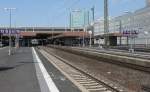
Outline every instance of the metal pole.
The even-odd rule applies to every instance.
[[[16,39],[16,44],[17,42],[16,47],[17,48],[19,48],[19,32],[17,30]]]
[[[92,20],[93,18],[92,23],[93,21],[92,28],[92,37],[94,37],[94,27],[95,15],[95,8],[94,5],[91,9],[92,13]],[[94,44],[94,40],[92,40],[92,44]]]
[[[9,55],[11,55],[11,9],[9,9],[10,17],[10,23],[9,36]]]
[[[109,26],[108,13],[108,0],[104,0],[104,26],[105,40],[105,45],[107,49],[109,46],[109,34],[108,36],[109,30]]]
[[[1,31],[1,44],[3,41],[3,33]]]
[[[130,32],[131,43],[130,47],[131,53],[135,53],[134,52],[133,44],[134,46],[133,42],[134,43],[133,41],[134,37],[133,36],[135,35],[132,35],[132,29]],[[130,15],[130,26],[132,26],[132,18],[133,20],[133,27],[134,25],[134,15]]]
[[[90,48],[91,46],[91,38],[92,34],[90,34]]]
[[[83,38],[82,47],[85,47],[85,39],[84,34],[86,30],[85,26],[83,32]]]
[[[119,21],[120,23],[119,33],[121,34],[122,30],[122,21],[121,20]],[[121,37],[122,38],[120,35],[120,45],[121,47],[122,43]]]
[[[85,47],[85,38],[84,34],[86,31],[86,17],[85,19],[86,15],[84,10],[84,26],[83,39],[83,47]]]
[[[131,40],[130,47],[130,51],[133,52],[132,50],[133,48],[132,44],[133,42],[132,32],[130,30],[130,36]]]
[[[128,48],[129,46],[129,36],[127,36],[127,42],[126,40],[127,46]]]
[[[14,34],[15,32],[14,40],[15,42],[14,45],[16,51],[17,45],[16,47],[17,43],[17,39],[15,38],[17,38],[16,29],[16,23],[15,25]]]
[[[18,31],[15,23],[15,35],[16,33],[15,38],[15,46],[17,49],[18,45]]]
[[[11,55],[11,44],[12,46],[11,40],[12,42],[11,37],[11,30],[12,32],[11,27],[11,23],[12,21],[11,20],[12,10],[15,10],[17,8],[5,8],[3,9],[9,12],[9,17],[10,21],[9,19],[10,24],[9,29],[9,51],[8,55]]]
[[[92,19],[94,23],[95,17],[95,9],[94,5],[91,9],[92,13]]]
[[[79,43],[79,48],[80,46],[80,36],[78,39]]]

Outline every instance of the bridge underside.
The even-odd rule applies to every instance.
[[[45,32],[41,33],[37,32],[23,32],[21,33],[20,44],[22,46],[32,46],[31,40],[33,39],[37,39],[39,43],[39,45],[53,44],[58,45],[78,45],[82,43],[83,36],[85,39],[89,37],[89,34],[87,32],[79,31],[77,32]]]

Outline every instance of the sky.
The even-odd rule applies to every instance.
[[[85,10],[90,11],[91,7],[95,6],[95,18],[97,19],[101,17],[103,17],[104,13],[103,8],[104,7],[103,0],[0,0],[0,26],[9,26],[9,12],[5,11],[4,8],[16,8],[16,10],[13,10],[12,15],[12,26],[21,27],[32,26],[37,27],[35,26],[46,27],[52,26],[61,27],[65,27],[69,25],[69,15],[70,11],[77,9]],[[145,7],[145,0],[109,0],[109,16],[113,16],[112,17],[123,15],[125,11],[135,12],[134,11],[139,9]]]

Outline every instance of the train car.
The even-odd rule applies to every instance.
[[[34,46],[39,44],[38,40],[36,39],[32,39],[31,42],[32,46],[33,44]]]

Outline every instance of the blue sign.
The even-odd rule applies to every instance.
[[[13,34],[20,34],[20,30],[14,29],[9,30],[11,29],[0,29],[0,33],[3,34],[10,34],[8,33]]]
[[[125,30],[121,33],[125,36],[135,37],[139,34],[138,30]]]
[[[137,35],[138,33],[138,31],[137,30],[133,30],[129,31],[127,30],[122,32],[124,33],[122,34],[126,34],[124,35],[128,34]]]

